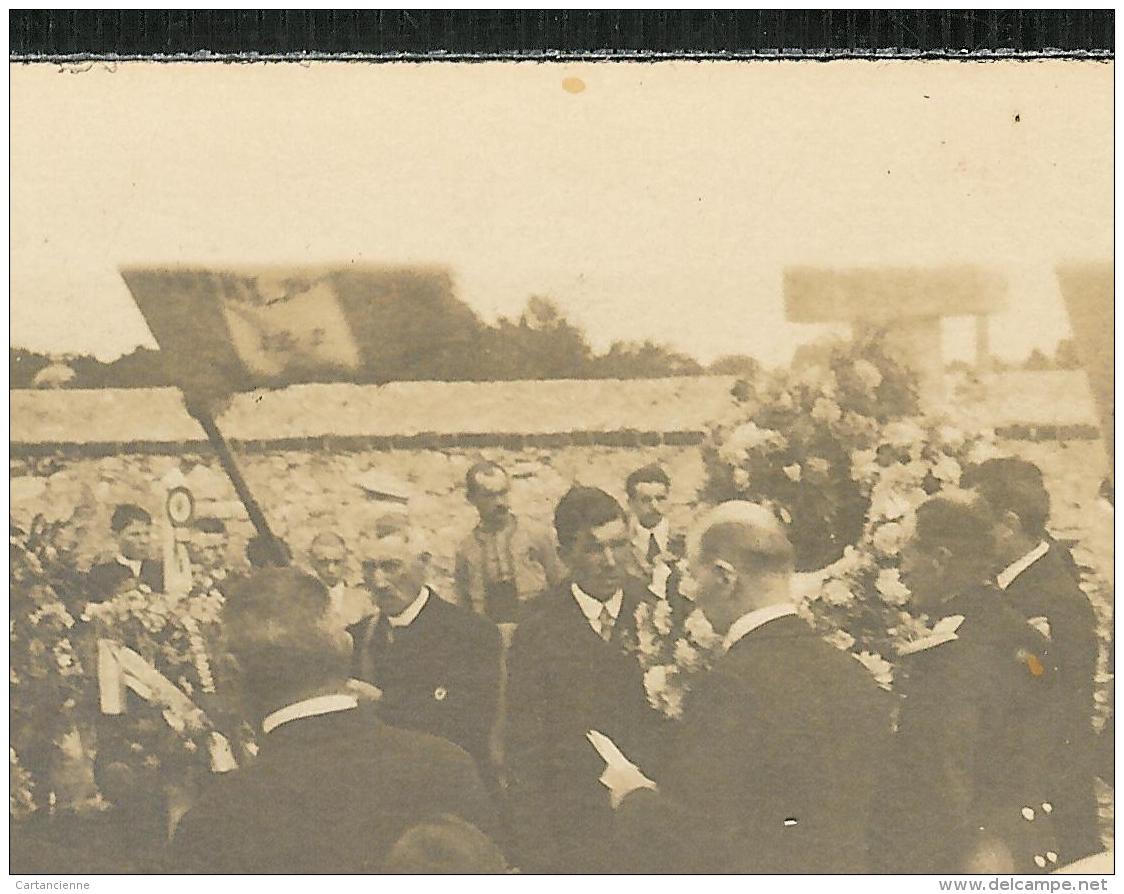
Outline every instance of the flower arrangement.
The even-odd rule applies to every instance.
[[[795,549],[798,570],[821,568],[841,556],[845,547],[856,542],[862,533],[867,505],[860,484],[850,472],[853,453],[878,446],[880,431],[889,420],[918,414],[916,376],[885,351],[879,338],[870,335],[856,341],[829,345],[810,364],[760,375],[757,380],[740,382],[733,390],[741,405],[736,417],[715,428],[703,450],[708,478],[702,495],[708,502],[741,499],[769,503],[786,523]]]
[[[852,652],[884,688],[890,687],[897,646],[926,633],[925,620],[910,611],[910,594],[898,574],[898,555],[911,534],[915,508],[928,496],[958,483],[963,465],[997,455],[992,432],[967,432],[941,417],[920,415],[915,376],[887,352],[877,332],[821,349],[818,362],[762,376],[758,381],[739,383],[735,391],[742,407],[737,417],[715,428],[703,450],[708,475],[703,497],[712,502],[741,498],[770,505],[787,526],[796,555],[802,614],[837,647]]]
[[[880,684],[889,689],[893,666],[886,656],[893,657],[903,644],[929,633],[928,619],[911,610],[911,594],[899,576],[899,553],[912,534],[916,508],[933,493],[957,487],[963,467],[998,454],[992,432],[968,433],[940,419],[897,419],[883,427],[876,447],[857,450],[851,456],[851,473],[869,503],[862,534],[855,545],[845,548],[843,557],[814,577],[804,593],[805,616],[835,644],[852,652],[874,673]]]
[[[15,749],[10,746],[9,751],[10,760],[9,807],[10,818],[18,820],[30,816],[36,809],[34,793],[34,783],[30,774],[22,765]]]
[[[20,793],[14,802],[10,797],[10,809],[18,804],[20,816],[54,803],[63,742],[69,739],[89,706],[76,632],[77,624],[54,582],[67,562],[68,552],[59,545],[65,541],[62,522],[48,524],[38,517],[27,530],[10,523],[9,655],[10,739],[11,781],[20,783],[11,791]]]
[[[681,719],[684,699],[694,675],[709,668],[721,650],[722,640],[699,609],[688,610],[689,604],[684,602],[678,612],[669,600],[661,599],[652,603],[642,602],[635,608],[636,640],[626,645],[634,653],[642,668],[645,693],[651,707],[669,719]]]
[[[143,584],[101,603],[88,605],[83,615],[101,638],[112,639],[134,650],[205,712],[209,723],[200,723],[197,715],[185,716],[162,705],[137,704],[114,725],[112,740],[100,744],[117,761],[129,767],[139,779],[150,784],[183,784],[212,770],[211,735],[217,716],[222,714],[224,724],[229,719],[216,693],[215,673],[212,659],[221,648],[220,619],[224,598],[211,576],[196,577],[188,594],[155,593]]]

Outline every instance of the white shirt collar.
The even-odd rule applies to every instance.
[[[117,562],[127,568],[132,572],[133,576],[139,578],[141,573],[142,560],[132,560],[128,559],[123,555],[119,553],[116,557]]]
[[[670,524],[666,516],[653,528],[645,528],[633,515],[633,545],[646,556],[653,533],[662,552],[668,552]]]
[[[796,614],[796,607],[790,603],[779,603],[750,611],[735,621],[729,629],[725,637],[724,646],[727,650],[745,636],[767,623],[778,618]]]
[[[603,603],[583,591],[577,584],[573,583],[571,587],[572,594],[583,614],[592,625],[598,623],[603,606],[608,608],[610,614],[615,621],[618,617],[623,601],[623,591],[618,589],[610,599]]]
[[[334,694],[310,698],[289,705],[267,715],[261,723],[263,732],[267,734],[280,725],[294,720],[354,709],[358,707],[358,700],[353,696],[342,694]]]
[[[408,626],[415,620],[427,603],[429,598],[430,592],[428,587],[423,587],[421,591],[414,601],[405,609],[397,615],[392,616],[388,616],[387,620],[391,627],[404,627]]]
[[[1032,565],[1044,556],[1049,551],[1049,543],[1043,540],[1032,550],[1014,562],[996,576],[996,581],[1000,589],[1006,590],[1014,581],[1020,575]]]

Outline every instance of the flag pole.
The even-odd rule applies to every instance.
[[[286,567],[290,562],[281,543],[273,533],[261,507],[252,493],[225,438],[218,427],[211,411],[187,401],[188,411],[201,425],[217,455],[220,463],[231,482],[254,527],[266,546],[272,563],[278,567]]]

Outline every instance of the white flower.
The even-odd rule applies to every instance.
[[[671,605],[665,600],[659,600],[653,612],[652,618],[655,629],[660,635],[667,636],[671,631]]]
[[[645,672],[643,681],[646,695],[651,706],[669,718],[676,719],[682,717],[682,708],[683,690],[677,666],[672,665],[659,665],[650,668]]]
[[[689,638],[696,644],[705,649],[714,648],[723,638],[717,634],[706,616],[701,609],[696,609],[689,614],[684,623],[684,629]]]
[[[875,389],[883,382],[883,376],[877,367],[872,363],[864,359],[858,359],[853,366],[853,370],[856,376],[863,385],[871,392]]]
[[[806,465],[810,471],[820,475],[826,475],[830,469],[830,462],[823,457],[813,456],[807,460]]]
[[[870,497],[870,509],[868,516],[872,522],[882,520],[891,521],[903,517],[913,508],[908,501],[902,494],[890,487],[876,487]]]
[[[849,545],[844,548],[842,557],[830,567],[832,572],[835,576],[846,576],[860,572],[868,568],[873,562],[873,557],[866,551],[858,549],[854,546]]]
[[[879,571],[875,584],[876,589],[887,604],[898,606],[904,605],[910,600],[911,592],[901,580],[898,569],[886,568]]]
[[[828,381],[828,377],[834,377],[830,370],[823,366],[816,364],[805,367],[796,374],[796,380],[798,384],[814,389],[825,390],[824,386]]]
[[[932,475],[939,481],[946,483],[955,485],[959,482],[962,471],[960,464],[953,458],[945,454],[940,454],[933,464],[931,470]]]
[[[802,475],[802,470],[799,463],[794,463],[783,467],[782,471],[792,482],[800,482]]]
[[[965,432],[960,428],[950,425],[942,425],[938,431],[938,435],[941,442],[947,450],[956,451],[962,448],[967,439]]]
[[[748,421],[735,428],[726,439],[724,446],[732,451],[749,453],[753,451],[779,449],[787,443],[783,435],[776,431],[771,429],[762,428],[752,421]]]
[[[640,654],[643,658],[650,659],[655,657],[659,651],[659,645],[652,630],[647,627],[638,629],[637,634],[637,647]]]
[[[821,591],[821,598],[829,605],[836,607],[846,607],[851,605],[855,598],[850,588],[844,580],[834,579],[826,582]]]
[[[877,654],[865,650],[854,656],[856,660],[863,664],[872,675],[879,686],[884,689],[890,690],[893,678],[893,669],[889,662]]]
[[[920,488],[929,472],[929,465],[919,460],[913,460],[907,463],[895,462],[885,467],[880,467],[877,476],[878,486],[904,491],[908,489]]]
[[[687,639],[680,639],[676,641],[673,652],[673,657],[677,665],[683,668],[694,669],[698,667],[700,663],[700,656],[698,650],[689,643]]]
[[[889,423],[883,428],[881,437],[882,443],[901,448],[912,448],[924,442],[925,438],[925,432],[919,424],[910,419],[902,419]]]
[[[972,445],[968,453],[968,461],[973,464],[979,464],[991,459],[999,458],[1003,455],[996,445],[987,439],[981,439]]]
[[[904,524],[897,522],[888,522],[877,527],[872,534],[871,542],[876,551],[885,556],[894,556],[899,554],[909,537],[909,532]]]
[[[813,418],[819,421],[827,423],[834,423],[839,421],[842,417],[842,410],[836,402],[827,397],[818,397],[814,403],[811,414]]]
[[[734,469],[733,474],[733,482],[736,489],[740,490],[744,490],[748,488],[750,483],[750,476],[747,470],[739,466]]]
[[[849,651],[855,643],[855,638],[845,631],[840,629],[827,636],[824,637],[825,641],[843,651]]]
[[[877,451],[873,449],[861,449],[851,452],[851,476],[853,480],[868,483],[877,479],[881,468],[877,461]]]

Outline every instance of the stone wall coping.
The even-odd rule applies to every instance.
[[[501,382],[400,382],[383,385],[308,385],[237,395],[219,419],[221,429],[241,449],[253,452],[280,450],[444,449],[457,447],[548,448],[572,446],[684,446],[699,443],[710,425],[727,415],[735,404],[730,392],[736,376],[702,376],[639,380],[565,380]],[[10,391],[10,447],[16,455],[68,452],[83,455],[134,453],[167,454],[209,449],[201,428],[187,413],[177,388]],[[1098,438],[1097,420],[1085,374],[1079,371],[1008,372],[986,377],[987,399],[972,413],[983,425],[994,426],[1003,436],[1033,440]]]
[[[456,446],[556,446],[594,444],[647,446],[673,434],[693,439],[733,406],[732,390],[736,377],[717,376],[635,380],[560,380],[525,382],[405,382],[382,385],[306,385],[237,395],[217,421],[230,441],[265,449],[304,448],[322,443],[334,446],[413,448]],[[26,453],[71,446],[116,452],[157,452],[207,444],[201,428],[187,413],[177,388],[11,391],[11,443],[13,451]]]

